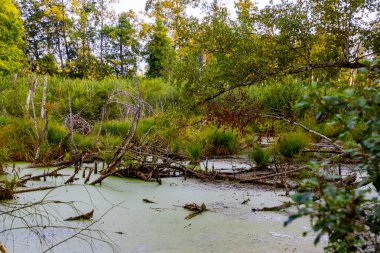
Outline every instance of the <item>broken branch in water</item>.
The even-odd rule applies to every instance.
[[[106,178],[114,174],[118,171],[117,166],[119,164],[126,152],[128,147],[131,143],[135,134],[140,117],[141,113],[141,98],[138,81],[137,79],[136,72],[134,72],[134,79],[137,92],[137,104],[133,117],[130,127],[126,136],[125,136],[123,141],[119,146],[113,156],[110,162],[105,170],[102,175],[92,182],[89,184],[94,185],[99,184]]]
[[[94,209],[89,212],[78,216],[71,217],[64,220],[66,221],[70,221],[83,220],[87,220],[92,219],[94,211]]]
[[[187,220],[192,219],[194,217],[200,214],[205,211],[209,211],[208,210],[205,204],[203,203],[200,205],[194,204],[196,203],[190,203],[192,204],[187,204],[182,207],[193,212],[189,214],[189,215],[184,218]]]
[[[31,188],[23,189],[15,190],[14,192],[15,194],[22,193],[30,192],[39,191],[54,189],[59,187],[61,186],[46,186],[48,187],[43,187]]]
[[[246,198],[248,199],[244,199],[242,203],[241,202],[242,205],[247,204],[250,200],[250,198]]]
[[[263,211],[283,211],[285,209],[290,207],[296,203],[290,202],[284,202],[283,204],[276,206],[270,207],[256,208],[252,208],[253,213],[254,212]]]
[[[157,203],[148,199],[145,199],[144,197],[143,202],[146,203],[153,203],[151,204],[155,203],[153,204]]]
[[[292,170],[276,173],[259,177],[249,179],[245,179],[238,182],[243,183],[251,183],[265,179],[271,178],[279,176],[284,175],[301,171],[309,167],[301,167]]]
[[[0,252],[3,253],[8,253],[9,252],[5,246],[1,241],[0,244]]]

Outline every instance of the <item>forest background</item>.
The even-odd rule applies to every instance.
[[[368,192],[361,187],[372,183],[375,193],[380,189],[380,178],[378,170],[379,152],[379,81],[380,21],[378,0],[332,0],[282,1],[259,9],[251,0],[236,0],[233,12],[217,1],[203,3],[196,0],[147,0],[144,13],[137,14],[132,10],[115,14],[111,0],[2,0],[0,7],[0,163],[11,161],[43,162],[68,159],[79,152],[95,151],[107,162],[130,129],[140,93],[144,102],[141,117],[134,139],[135,143],[155,143],[176,155],[195,161],[215,155],[248,154],[257,163],[268,164],[274,160],[295,163],[306,163],[313,159],[302,179],[307,191],[294,195],[294,202],[301,204],[297,216],[312,215],[314,230],[331,235],[327,251],[341,252],[372,249],[377,250],[378,241],[380,209],[377,198],[367,198]],[[358,171],[365,172],[365,178],[352,189],[343,189],[324,181],[323,167],[344,157],[356,162]],[[300,152],[312,143],[327,141],[341,152],[339,156],[321,160]],[[274,137],[276,141],[268,150],[257,146],[263,137]],[[199,17],[190,15],[187,9],[198,7],[203,12]],[[71,122],[69,115],[74,115],[75,123]],[[140,90],[134,89],[137,80]]]

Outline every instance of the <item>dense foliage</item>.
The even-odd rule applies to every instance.
[[[23,27],[22,22],[20,18],[20,13],[15,5],[12,0],[5,0],[0,2],[0,74],[11,74],[20,69],[22,65],[24,59],[23,48],[24,44],[23,35]]]
[[[361,180],[355,183],[354,187],[342,184],[340,188],[331,182],[335,175],[328,173],[328,168],[343,159],[343,154],[321,163],[313,162],[309,164],[315,176],[304,181],[304,186],[312,190],[296,194],[292,197],[300,206],[297,214],[290,217],[290,221],[300,216],[311,215],[313,228],[318,234],[316,241],[317,243],[323,234],[327,234],[329,238],[329,243],[325,251],[332,252],[378,252],[380,246],[378,238],[380,231],[380,201],[379,197],[380,185],[379,163],[380,159],[380,98],[377,86],[380,81],[378,68],[371,73],[370,69],[378,64],[378,60],[372,62],[366,62],[368,68],[363,68],[357,78],[361,79],[363,86],[355,88],[345,88],[330,96],[325,96],[315,89],[310,95],[310,99],[305,104],[317,106],[324,112],[328,112],[331,116],[331,123],[339,125],[341,130],[338,139],[343,142],[344,150],[344,156],[350,157],[356,164],[352,171],[361,176]]]
[[[282,1],[260,9],[250,0],[236,0],[233,11],[219,1],[179,0],[147,0],[144,14],[136,14],[132,10],[116,14],[112,9],[113,0],[16,0],[0,0],[0,165],[7,161],[44,161],[68,159],[76,152],[95,151],[106,161],[128,132],[138,96],[132,77],[136,73],[143,100],[141,118],[133,140],[134,144],[155,143],[166,148],[175,156],[184,156],[197,165],[200,159],[211,156],[245,153],[262,168],[267,168],[269,163],[301,163],[310,157],[302,153],[309,143],[327,141],[339,151],[337,156],[317,156],[318,160],[310,163],[311,175],[293,197],[298,206],[298,213],[289,220],[305,215],[311,216],[313,229],[318,233],[317,242],[324,233],[330,236],[326,251],[334,252],[379,251],[380,211],[378,196],[380,190],[379,157],[379,111],[379,41],[380,31],[379,0],[332,0]],[[361,173],[361,180],[352,185],[345,185],[342,180],[329,172],[336,164],[353,161],[356,172]],[[275,145],[266,149],[259,146],[264,137],[273,138]],[[196,8],[203,15],[193,16],[188,13],[191,8]],[[43,104],[49,120],[38,113]],[[40,134],[47,121],[46,138],[41,139]],[[77,123],[71,127],[69,115],[73,114]],[[47,81],[47,93],[45,98],[43,76]],[[70,126],[74,132],[70,139]],[[35,157],[36,149],[41,154]]]

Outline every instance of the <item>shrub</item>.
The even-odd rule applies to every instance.
[[[303,92],[303,84],[298,82],[291,77],[287,77],[282,80],[275,82],[267,82],[261,87],[257,86],[253,86],[250,90],[250,95],[254,102],[260,105],[268,112],[281,113],[286,115],[291,114],[297,113],[296,106],[297,101],[302,98]]]
[[[279,152],[287,158],[292,158],[296,155],[300,153],[300,152],[308,143],[308,136],[302,133],[294,132],[296,133],[289,133],[281,135],[277,143],[279,151]]]
[[[249,155],[250,160],[254,161],[260,168],[264,168],[269,164],[272,153],[271,150],[267,149],[264,149],[258,145],[255,145],[252,149]]]

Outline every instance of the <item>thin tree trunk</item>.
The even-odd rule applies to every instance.
[[[61,41],[59,33],[57,31],[57,36],[56,34],[58,42],[57,43],[57,47],[59,55],[60,61],[60,69],[62,70],[64,65],[63,58],[63,56],[61,46]]]
[[[34,75],[31,75],[29,83],[29,89],[28,94],[26,100],[25,111],[27,115],[29,111],[30,102],[32,101],[32,100],[34,96],[34,93],[36,89],[37,85],[37,76],[34,76],[34,79],[33,76]]]
[[[77,151],[74,140],[73,119],[72,109],[71,104],[71,98],[70,94],[68,98],[69,108],[69,116],[70,132],[70,136],[72,147],[73,147],[75,152],[77,152]]]
[[[132,141],[137,128],[137,126],[139,122],[141,109],[141,96],[140,94],[138,82],[136,74],[136,68],[134,74],[135,85],[137,92],[137,104],[132,122],[127,134],[122,142],[116,151],[114,155],[107,167],[102,175],[92,182],[91,181],[91,185],[95,185],[102,182],[107,177],[112,175],[117,172],[117,168],[116,167],[122,159],[127,150],[128,147]]]
[[[38,138],[38,143],[36,153],[34,159],[35,160],[37,161],[40,157],[40,155],[41,147],[43,143],[45,138],[45,134],[47,130],[48,126],[48,117],[47,112],[45,108],[46,104],[47,90],[47,76],[46,74],[44,75],[43,92],[41,106],[41,117],[40,115],[41,120],[44,120],[44,126],[42,130],[40,135],[38,135],[38,128],[36,127],[36,130]],[[37,120],[38,119],[34,118],[35,122],[36,126],[37,125]],[[35,113],[34,112],[34,117],[35,117]],[[34,104],[33,102],[33,106],[34,108]]]
[[[45,118],[45,114],[46,112],[45,107],[46,103],[47,91],[47,76],[45,73],[43,80],[44,80],[43,85],[43,91],[41,105],[41,109],[40,118],[43,119]]]

